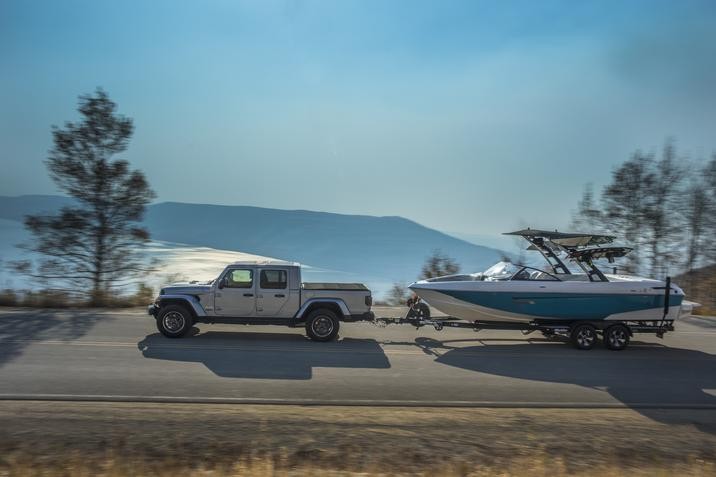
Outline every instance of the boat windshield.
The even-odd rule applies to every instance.
[[[482,273],[449,275],[426,279],[427,282],[446,282],[469,281],[498,281],[521,280],[541,280],[560,281],[553,275],[538,269],[521,265],[516,265],[510,262],[502,261],[492,266]]]
[[[518,265],[505,261],[497,263],[481,274],[483,280],[494,281],[521,280],[558,281],[559,279],[548,273],[538,269],[530,267]]]
[[[482,273],[483,280],[509,280],[512,276],[524,267],[518,266],[510,262],[502,261],[492,266]]]

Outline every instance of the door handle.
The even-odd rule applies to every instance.
[[[253,293],[244,293],[243,296],[246,297],[252,297],[254,296]]]
[[[278,298],[282,298],[285,297],[285,294],[275,294],[274,296]]]

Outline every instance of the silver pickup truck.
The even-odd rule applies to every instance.
[[[180,283],[163,287],[155,302],[148,307],[148,313],[155,317],[159,331],[167,337],[181,337],[187,334],[195,323],[222,323],[280,325],[292,327],[305,326],[308,337],[317,341],[330,341],[338,335],[340,321],[373,321],[371,291],[362,284],[352,283],[302,283],[300,265],[296,263],[277,261],[256,262],[238,262],[228,265],[216,279],[206,283]]]

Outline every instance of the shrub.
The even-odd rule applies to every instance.
[[[69,293],[64,291],[45,289],[46,290],[30,291],[25,291],[19,303],[20,306],[38,308],[66,308],[72,306],[77,306],[77,301],[73,300]]]
[[[10,289],[5,289],[0,292],[0,306],[17,306],[19,301],[17,295],[15,291]]]

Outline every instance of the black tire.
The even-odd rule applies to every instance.
[[[186,307],[179,305],[167,305],[159,310],[156,321],[158,330],[165,336],[171,338],[179,338],[184,336],[193,328],[193,318],[191,313]]]
[[[325,342],[334,340],[337,337],[340,325],[338,318],[332,310],[325,308],[320,308],[311,312],[306,319],[306,332],[308,337],[314,341]]]
[[[604,332],[603,340],[606,348],[611,350],[618,351],[624,350],[628,346],[630,339],[630,334],[629,329],[624,325],[618,323],[607,328]]]
[[[596,329],[592,324],[576,324],[572,329],[570,335],[570,340],[575,348],[582,350],[589,350],[593,348],[597,342],[598,338]]]

